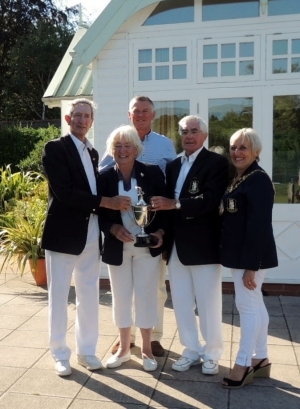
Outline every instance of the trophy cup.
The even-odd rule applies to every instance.
[[[152,246],[156,244],[156,238],[144,232],[144,228],[148,226],[153,220],[155,215],[150,211],[149,206],[144,200],[143,197],[144,192],[143,192],[141,187],[136,186],[138,197],[138,202],[132,206],[133,210],[134,218],[137,225],[141,227],[141,231],[136,237],[136,243],[133,245],[136,247],[147,247]]]

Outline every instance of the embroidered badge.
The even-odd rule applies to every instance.
[[[199,192],[199,181],[197,179],[193,179],[190,183],[189,190],[187,191],[191,194],[195,194]]]
[[[227,201],[227,206],[226,208],[228,212],[233,213],[238,211],[237,205],[236,203],[236,199],[230,198],[228,198]]]

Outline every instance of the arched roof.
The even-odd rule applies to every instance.
[[[111,0],[109,3],[78,43],[74,46],[73,63],[78,66],[82,64],[87,67],[96,57],[105,45],[121,26],[123,23],[140,10],[152,4],[161,2],[156,0]]]

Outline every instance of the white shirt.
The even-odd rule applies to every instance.
[[[183,185],[187,175],[198,155],[201,151],[203,149],[203,145],[202,147],[187,157],[185,153],[181,156],[181,163],[182,163],[179,175],[176,184],[174,195],[175,198],[178,199],[180,195],[182,188]]]

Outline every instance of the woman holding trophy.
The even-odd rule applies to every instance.
[[[102,208],[99,216],[100,222],[100,227],[104,234],[104,243],[102,255],[102,259],[108,266],[113,298],[113,318],[116,325],[119,329],[120,339],[120,345],[118,351],[108,359],[106,365],[108,369],[118,367],[131,359],[130,346],[130,329],[133,324],[140,328],[142,339],[142,348],[143,370],[152,371],[157,368],[157,362],[151,352],[151,332],[157,321],[157,292],[159,272],[159,257],[163,250],[163,236],[168,225],[167,216],[162,212],[152,212],[148,203],[153,195],[166,195],[166,188],[163,173],[157,165],[148,165],[135,160],[142,151],[143,147],[135,127],[125,125],[115,129],[110,135],[107,141],[107,149],[116,162],[115,166],[99,176],[99,194],[109,197],[113,197],[119,195],[127,198],[130,205],[122,211]],[[132,314],[133,301],[135,305],[135,322]]]

